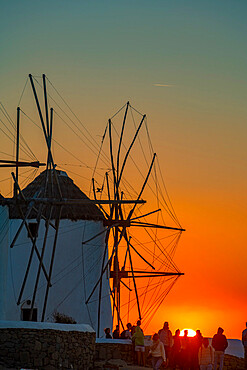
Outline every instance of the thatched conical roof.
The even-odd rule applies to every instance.
[[[60,199],[57,182],[55,176],[55,171],[58,180],[62,195],[62,198],[67,199],[89,199],[74,183],[72,179],[63,171],[57,170],[45,170],[23,189],[22,192],[25,198],[32,198],[36,197],[41,198],[56,199]],[[78,220],[103,220],[104,218],[103,214],[95,204],[66,204],[62,206],[61,219]],[[10,219],[22,218],[19,209],[16,205],[10,205],[9,209]],[[50,212],[50,205],[43,205],[42,214],[46,217],[48,217]],[[59,212],[59,206],[53,206],[51,219],[56,219]],[[28,218],[33,219],[37,217],[37,211],[32,210]],[[22,205],[21,207],[24,215],[27,213],[27,205]]]

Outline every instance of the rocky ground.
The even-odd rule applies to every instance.
[[[124,361],[120,359],[109,359],[111,360],[103,361],[95,361],[93,370],[102,370],[100,369],[109,370],[115,369],[122,370],[152,370],[152,366],[151,368],[148,364],[144,369],[144,367],[131,364],[128,364]],[[244,363],[244,359],[229,355],[225,355],[224,366],[223,370],[245,370]],[[0,365],[0,370],[21,370],[18,368],[7,368]],[[27,370],[37,370],[35,369],[24,369]],[[80,369],[73,369],[76,370],[82,370]],[[170,370],[168,367],[166,370]],[[67,369],[70,370],[72,369]],[[83,369],[86,370],[88,369]]]
[[[133,370],[139,370],[148,369],[152,370],[152,366],[151,368],[149,363],[145,368],[143,367],[131,364],[128,364],[124,361],[120,359],[110,359],[112,360],[105,361],[101,361],[95,362],[94,366],[94,370],[106,369]],[[244,363],[244,359],[229,355],[225,355],[224,364],[223,370],[245,370]],[[171,370],[168,368],[166,368],[166,370]]]

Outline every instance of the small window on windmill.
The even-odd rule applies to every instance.
[[[22,304],[21,309],[21,320],[24,321],[32,321],[37,322],[37,309],[36,305],[33,307],[32,312],[32,316],[31,313],[31,302],[32,301],[28,300]],[[31,318],[30,316],[31,314]]]
[[[36,222],[29,222],[28,226],[29,226],[30,231],[33,238],[38,237],[38,223]],[[30,239],[30,236],[28,232],[28,236]]]

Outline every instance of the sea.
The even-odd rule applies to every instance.
[[[241,340],[237,339],[227,339],[228,341],[228,346],[225,352],[227,354],[241,358],[244,358],[244,348]],[[151,336],[145,336],[149,342],[151,340]],[[212,339],[212,338],[209,338],[209,342],[211,345]]]
[[[227,354],[242,358],[244,358],[244,348],[241,340],[237,339],[228,339],[228,347],[225,352]]]
[[[244,358],[244,348],[241,340],[237,339],[227,339],[228,341],[228,346],[225,352],[227,354],[241,358]],[[114,341],[114,343],[123,343],[123,340],[121,339],[111,339],[111,340],[103,338],[98,339],[97,337],[96,342],[99,343],[103,343],[111,341],[111,342]],[[151,344],[151,335],[145,335],[145,345],[147,346]],[[212,338],[209,338],[209,341],[211,345]],[[131,343],[131,339],[129,342]]]

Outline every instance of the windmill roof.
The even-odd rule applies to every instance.
[[[23,189],[22,192],[25,198],[31,198],[38,197],[36,198],[60,199],[60,195],[55,175],[56,173],[59,185],[61,190],[62,198],[69,199],[89,199],[80,189],[66,173],[66,172],[58,170],[45,170]],[[61,219],[69,219],[74,221],[79,220],[92,220],[96,221],[105,219],[104,218],[103,214],[95,204],[66,204],[62,206]],[[18,207],[13,204],[9,206],[9,215],[11,219],[22,218]],[[48,218],[51,209],[51,205],[43,205],[42,214]],[[51,219],[56,219],[59,213],[60,206],[53,206]],[[32,219],[37,217],[37,212],[33,209],[27,218]],[[25,215],[27,211],[27,206],[22,206],[23,214]],[[47,186],[46,185],[46,180],[48,177]]]

